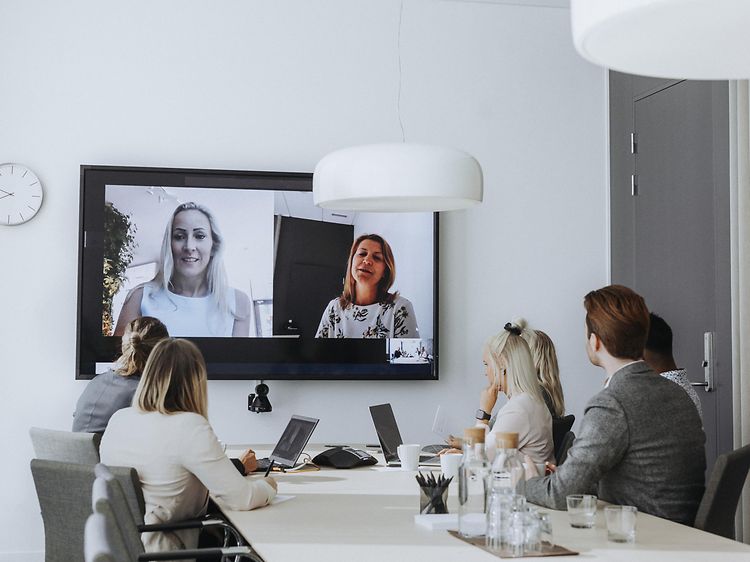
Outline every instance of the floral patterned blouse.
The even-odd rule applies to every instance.
[[[363,306],[352,304],[347,309],[342,308],[338,298],[331,300],[324,311],[316,334],[316,338],[419,338],[417,323],[412,303],[407,299],[399,295],[391,303],[379,303]]]

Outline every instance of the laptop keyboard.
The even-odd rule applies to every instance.
[[[268,458],[259,458],[261,459],[257,459],[257,460],[258,465],[254,472],[265,472],[272,461]]]

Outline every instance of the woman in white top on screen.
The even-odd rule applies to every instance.
[[[251,311],[249,297],[243,292],[229,286],[223,263],[224,241],[214,217],[206,207],[189,201],[178,206],[168,222],[163,239],[159,269],[154,279],[133,289],[127,296],[118,319],[114,335],[122,335],[128,322],[139,316],[152,316],[160,319],[167,327],[171,335],[186,337],[249,337]]]
[[[241,475],[226,455],[207,419],[207,388],[205,363],[199,349],[189,341],[169,338],[158,343],[150,354],[135,396],[133,406],[120,410],[112,416],[103,437],[100,450],[102,462],[109,465],[135,467],[142,485],[146,509],[145,524],[165,523],[198,517],[206,512],[210,492],[219,504],[234,510],[247,510],[266,505],[276,495],[276,482],[271,478],[250,479]],[[142,536],[147,552],[197,547],[197,530],[168,533],[147,533]],[[254,453],[249,449],[240,460],[248,473],[258,466]]]
[[[330,301],[323,314],[316,334],[317,338],[418,338],[419,334],[414,310],[411,302],[397,293],[388,293],[395,280],[395,260],[389,244],[378,234],[365,234],[358,237],[353,243],[350,251],[342,295]]]
[[[488,434],[486,442],[489,457],[494,458],[496,447],[494,434],[498,432],[514,432],[519,434],[519,452],[523,455],[528,455],[534,463],[554,462],[554,451],[551,415],[544,401],[528,345],[520,335],[522,328],[515,323],[507,323],[502,331],[488,340],[484,346],[483,359],[488,385],[480,394],[480,410],[486,414],[478,423],[488,425],[489,421],[488,416],[494,408],[499,393],[505,393],[509,401],[498,411],[494,424]]]

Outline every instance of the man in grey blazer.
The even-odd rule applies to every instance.
[[[592,398],[585,409],[579,436],[569,451],[565,463],[549,476],[533,478],[526,483],[527,501],[556,509],[566,509],[566,495],[594,492],[602,499],[615,504],[636,506],[640,511],[692,526],[704,489],[705,455],[705,436],[700,418],[688,395],[677,385],[653,372],[641,358],[649,327],[649,313],[642,298],[627,287],[612,285],[589,293],[583,301],[586,309],[587,351],[592,363],[604,369],[608,377],[604,389]]]

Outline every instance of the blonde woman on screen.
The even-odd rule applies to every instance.
[[[100,451],[102,462],[109,465],[135,467],[142,485],[146,509],[144,519],[146,524],[165,523],[198,517],[206,513],[210,494],[221,505],[233,510],[247,510],[266,505],[276,495],[276,484],[273,478],[246,478],[241,475],[226,455],[208,420],[206,368],[202,355],[194,344],[186,340],[168,338],[158,343],[149,356],[132,406],[118,411],[112,418],[102,439]],[[197,547],[197,530],[170,533],[150,533],[143,535],[147,553]],[[244,469],[249,473],[258,466],[254,453],[249,449],[241,459]]]
[[[521,335],[528,344],[533,358],[535,368],[542,390],[545,402],[553,418],[559,418],[565,415],[565,409],[564,396],[559,376],[559,367],[555,347],[552,341],[546,333],[540,330],[531,330],[524,328]]]
[[[159,268],[154,279],[133,289],[127,296],[118,319],[114,335],[121,335],[129,321],[141,315],[155,316],[164,322],[173,336],[196,337],[246,337],[250,335],[251,319],[251,306],[249,298],[244,292],[229,286],[223,262],[225,242],[214,216],[206,207],[193,202],[179,204],[167,223],[162,243]]]
[[[348,258],[343,291],[341,295],[331,300],[323,313],[316,335],[317,338],[419,338],[419,333],[412,303],[398,293],[389,292],[395,280],[396,269],[394,256],[390,246],[384,238],[376,234],[365,234],[358,237],[352,244]]]

